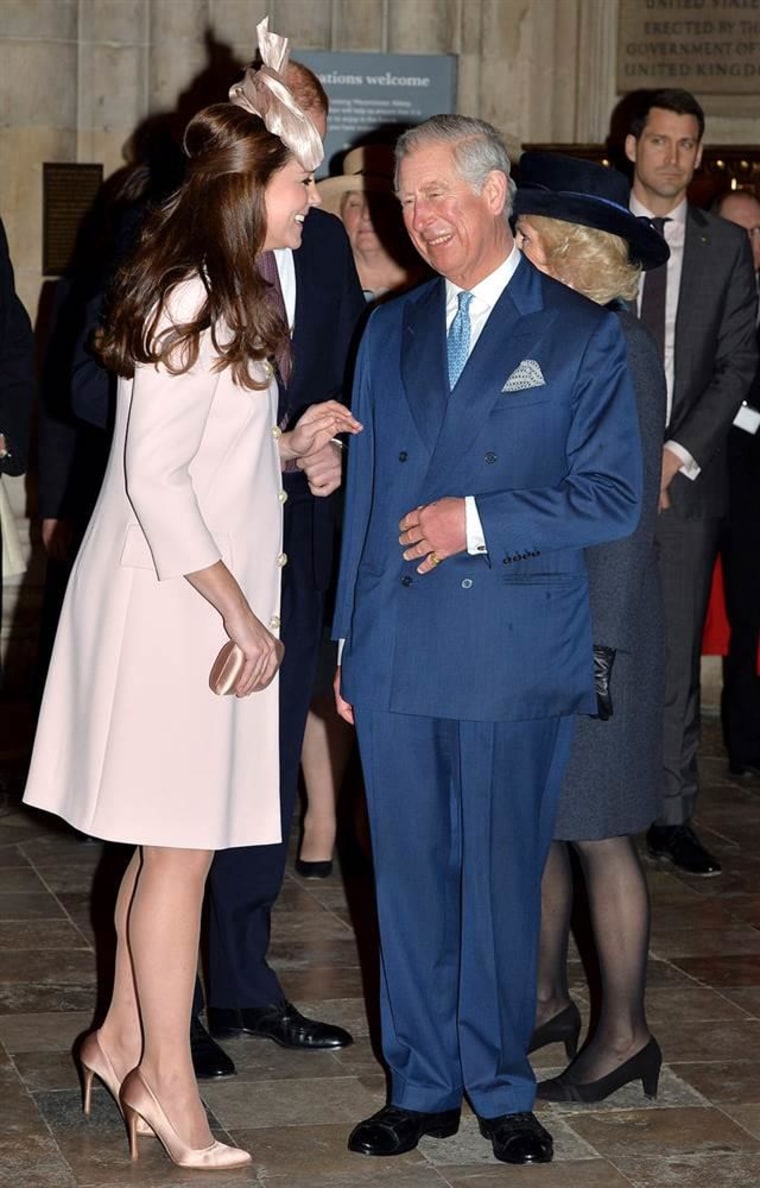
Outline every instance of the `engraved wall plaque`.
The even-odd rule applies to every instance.
[[[700,94],[756,95],[760,90],[760,0],[619,0],[618,53],[618,90],[622,93],[640,89],[681,88]]]

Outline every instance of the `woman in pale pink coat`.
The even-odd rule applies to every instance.
[[[136,1158],[136,1133],[156,1133],[172,1159],[183,1167],[222,1168],[249,1162],[249,1154],[213,1141],[194,1078],[188,1040],[203,887],[215,848],[277,842],[280,829],[276,674],[284,651],[277,636],[281,566],[282,462],[296,457],[307,472],[334,433],[359,428],[345,408],[333,402],[315,406],[286,434],[277,427],[277,387],[270,361],[289,350],[288,330],[255,263],[259,251],[300,245],[303,219],[317,199],[311,172],[322,158],[321,140],[276,73],[287,59],[287,44],[265,33],[269,72],[248,72],[230,99],[198,114],[186,129],[187,177],[180,190],[149,218],[135,253],[117,279],[102,348],[103,362],[120,375],[115,432],[103,488],[71,577],[50,669],[25,799],[28,804],[56,813],[87,834],[137,845],[122,885],[116,912],[118,946],[113,997],[104,1023],[81,1046],[86,1112],[94,1074],[122,1105]],[[232,697],[216,696],[209,687],[209,670],[223,643],[236,642],[246,658]]]

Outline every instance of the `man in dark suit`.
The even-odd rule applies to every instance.
[[[730,770],[733,775],[752,778],[760,774],[760,375],[758,371],[747,399],[728,434],[727,451],[729,478],[729,514],[721,544],[726,605],[730,628],[729,649],[723,664],[722,720]],[[752,192],[736,190],[726,195],[717,206],[716,213],[743,228],[747,233],[752,250],[756,279],[760,273],[760,201]]]
[[[440,115],[405,134],[399,141],[397,186],[407,229],[418,252],[441,276],[375,311],[362,340],[352,400],[365,431],[350,444],[346,510],[334,634],[344,639],[338,710],[356,725],[365,777],[374,857],[382,956],[381,1005],[383,1052],[390,1070],[390,1104],[354,1129],[348,1147],[365,1155],[392,1156],[413,1149],[424,1134],[446,1138],[458,1129],[462,1097],[466,1093],[497,1158],[511,1164],[551,1160],[552,1140],[531,1112],[536,1086],[527,1055],[535,1018],[535,969],[541,881],[575,714],[596,712],[584,547],[631,533],[639,517],[641,466],[636,409],[617,318],[535,270],[515,247],[509,225],[509,159],[496,130],[478,120]]]
[[[0,474],[18,475],[25,471],[30,422],[34,395],[34,342],[29,318],[15,291],[14,275],[4,228],[0,220]],[[2,581],[2,574],[0,569],[0,586]]]
[[[688,91],[653,91],[631,125],[625,148],[634,166],[631,211],[654,219],[671,249],[666,267],[648,272],[640,296],[640,314],[660,346],[666,373],[668,393],[658,536],[666,625],[666,684],[664,730],[663,815],[647,832],[648,847],[655,856],[691,874],[714,875],[721,871],[719,861],[705,849],[691,825],[698,789],[699,696],[701,640],[721,520],[727,510],[728,488],[725,446],[730,425],[754,377],[757,358],[755,331],[756,290],[747,236],[743,231],[687,203],[687,189],[701,160],[704,116],[700,105]]]
[[[336,532],[336,504],[329,495],[341,481],[340,449],[330,444],[321,456],[304,460],[305,475],[298,470],[284,474],[284,550],[288,560],[283,573],[281,631],[286,653],[280,672],[280,727],[282,844],[230,849],[216,855],[209,878],[207,1017],[211,1034],[219,1038],[244,1035],[263,1036],[292,1049],[336,1049],[352,1042],[346,1030],[304,1017],[287,999],[275,971],[267,964],[271,910],[282,886],[290,827],[293,816],[302,743],[324,623],[325,595],[331,580]],[[276,253],[279,280],[292,333],[292,373],[281,387],[281,423],[296,418],[309,404],[343,396],[345,389],[350,350],[365,304],[345,232],[338,218],[313,209],[304,225],[302,243],[297,252]],[[301,106],[325,135],[328,99],[317,78],[301,64],[290,63],[286,80]],[[195,1067],[199,1075],[223,1075],[235,1070],[217,1046],[211,1047],[196,1017],[193,1031]]]

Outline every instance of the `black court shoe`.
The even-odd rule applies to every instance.
[[[531,1053],[550,1044],[562,1042],[565,1046],[566,1054],[568,1061],[576,1056],[581,1028],[581,1019],[579,1011],[575,1003],[571,1002],[567,1007],[534,1029],[528,1052]]]
[[[560,1075],[539,1083],[537,1087],[537,1097],[543,1101],[562,1102],[595,1103],[603,1100],[627,1084],[641,1079],[644,1094],[651,1099],[656,1098],[662,1059],[661,1051],[655,1038],[651,1037],[645,1047],[607,1075],[592,1082],[576,1082],[573,1078],[572,1066]]]

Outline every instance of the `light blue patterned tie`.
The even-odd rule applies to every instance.
[[[447,337],[447,348],[450,388],[453,390],[468,359],[470,347],[470,334],[471,328],[469,312],[469,307],[474,295],[468,291],[461,291],[458,295],[458,309],[449,329]]]

